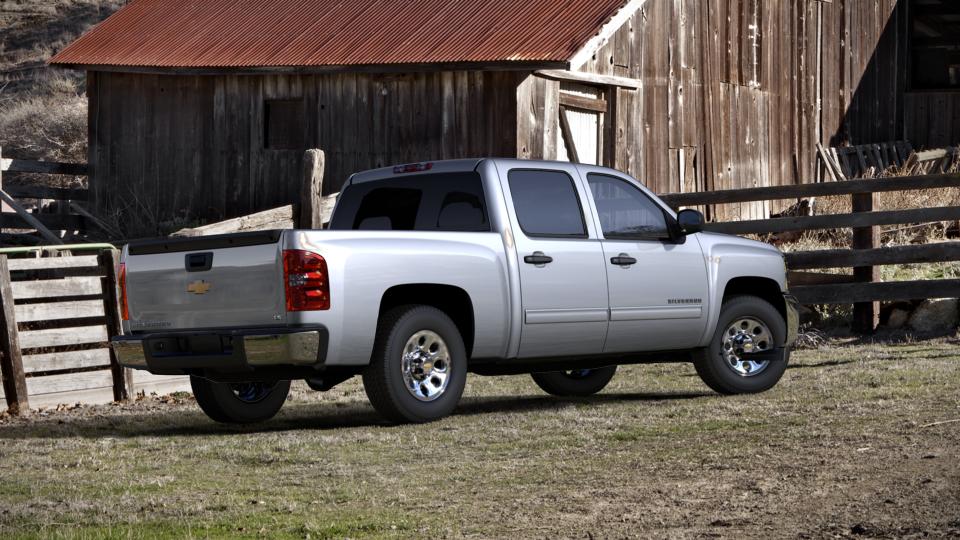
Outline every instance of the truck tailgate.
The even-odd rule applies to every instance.
[[[126,287],[130,313],[130,330],[137,332],[159,332],[177,329],[243,328],[284,325],[286,319],[282,261],[279,245],[281,231],[262,232],[179,239],[150,241],[131,244],[125,257]]]

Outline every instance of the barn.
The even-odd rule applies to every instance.
[[[189,223],[237,216],[297,201],[305,148],[322,148],[327,156],[324,192],[336,192],[352,171],[404,162],[482,156],[560,159],[608,165],[631,173],[659,192],[681,192],[819,181],[815,144],[872,143],[907,138],[916,148],[956,143],[960,137],[960,6],[949,0],[356,0],[134,0],[52,58],[52,65],[86,71],[89,106],[89,180],[96,213],[119,217],[132,234],[160,234]],[[724,218],[752,217],[770,212],[764,202],[726,208]]]

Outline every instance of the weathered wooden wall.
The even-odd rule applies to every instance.
[[[907,138],[918,148],[960,143],[960,93],[908,93],[906,85],[906,2],[900,0],[651,0],[582,68],[584,72],[640,79],[640,90],[608,89],[616,93],[617,145],[611,164],[638,177],[660,193],[803,183],[818,180],[815,144],[870,143]],[[531,157],[555,157],[557,82],[536,77],[521,85],[518,153]],[[767,202],[726,206],[722,219],[761,217],[771,210]]]
[[[605,138],[616,141],[607,163],[632,174],[660,193],[742,188],[818,181],[815,145],[863,144],[908,138],[916,149],[960,143],[960,93],[907,92],[907,12],[905,0],[649,0],[581,70],[588,73],[639,80],[640,89],[618,88],[607,96],[617,123]],[[350,172],[396,163],[447,158],[488,156],[556,159],[560,83],[524,72],[460,72],[405,74],[277,75],[163,75],[90,73],[90,162],[94,199],[101,213],[121,212],[132,227],[154,233],[189,225],[198,216],[214,221],[296,201],[303,150],[264,149],[263,100],[303,97],[306,114],[304,146],[324,148],[327,156],[326,192],[337,190]],[[715,218],[728,219],[765,217],[784,203],[749,202],[720,208]]]
[[[516,74],[499,72],[444,72],[413,74],[265,75],[164,75],[96,72],[88,74],[90,145],[89,155],[92,198],[99,214],[120,213],[131,235],[160,234],[195,224],[198,217],[209,222],[296,202],[302,175],[303,149],[265,149],[264,101],[272,99],[303,99],[306,116],[302,129],[305,148],[323,148],[326,154],[325,192],[337,191],[351,172],[405,162],[476,156],[515,157]]]

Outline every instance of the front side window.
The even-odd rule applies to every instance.
[[[663,239],[669,237],[664,211],[639,189],[623,179],[601,174],[587,174],[588,181],[597,209],[604,237],[610,239]]]
[[[522,230],[529,236],[568,237],[583,238],[587,236],[581,208],[572,178],[564,172],[540,170],[511,170],[507,176],[515,210]]]

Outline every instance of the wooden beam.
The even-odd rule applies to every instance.
[[[873,333],[879,324],[879,301],[855,303],[853,307],[853,330],[858,333]],[[880,240],[880,232],[878,226],[870,226],[866,227],[853,227],[851,247],[856,250],[866,250],[878,248]],[[876,202],[876,193],[864,193],[851,195],[853,213],[870,213],[874,210]],[[879,268],[871,265],[865,266],[854,266],[853,271],[857,282],[868,283],[880,282]]]
[[[305,152],[304,161],[304,175],[300,193],[299,214],[299,229],[321,229],[323,225],[322,214],[322,191],[325,162],[325,155],[323,151],[318,149],[310,149]]]
[[[102,280],[103,302],[103,312],[105,313],[108,338],[112,338],[122,334],[122,328],[118,289],[118,277],[119,260],[118,253],[114,250],[106,250],[99,255],[99,260],[104,276]],[[114,401],[124,401],[130,398],[129,393],[132,386],[132,380],[127,379],[129,375],[120,364],[112,347],[108,347],[110,362],[110,367],[113,378]]]
[[[77,163],[68,163],[37,161],[4,158],[0,160],[0,171],[27,173],[35,173],[78,176],[86,176],[88,172],[87,164]]]
[[[295,213],[293,205],[289,205],[260,212],[194,228],[182,229],[172,234],[173,237],[182,237],[203,236],[248,231],[283,229],[291,229],[295,227]]]
[[[28,396],[23,366],[19,336],[15,315],[14,296],[12,292],[6,255],[0,255],[0,373],[2,377],[3,387],[8,409],[13,414],[19,414],[29,411]]]
[[[844,274],[836,274],[813,272],[805,272],[791,271],[787,273],[787,280],[790,288],[797,286],[834,284],[851,283],[856,282],[854,275]]]
[[[0,188],[0,200],[13,208],[17,215],[31,227],[36,230],[44,239],[53,244],[62,245],[63,241],[31,214],[17,201]],[[6,223],[0,220],[0,227],[7,227]]]
[[[920,176],[873,179],[848,180],[842,182],[818,183],[726,190],[708,192],[663,194],[658,197],[673,208],[685,206],[762,201],[824,196],[847,195],[858,193],[871,193],[939,188],[960,187],[960,174],[937,174]]]
[[[81,216],[68,214],[46,213],[39,213],[35,214],[27,212],[27,214],[39,223],[49,231],[56,230],[86,230],[86,222]],[[21,213],[4,213],[0,215],[0,227],[8,228],[27,229],[36,229],[33,222],[27,219]],[[50,243],[54,242],[44,236],[44,240]]]
[[[624,77],[605,75],[600,75],[582,72],[557,70],[537,70],[535,74],[545,78],[562,81],[576,82],[597,85],[613,86],[636,90],[642,88],[642,81],[636,79]]]
[[[932,244],[899,246],[862,250],[836,249],[785,253],[786,265],[792,270],[826,268],[836,268],[877,265],[912,264],[937,262],[960,261],[960,242],[941,242]]]
[[[890,211],[880,211],[845,214],[804,217],[791,217],[719,223],[707,223],[703,230],[729,234],[757,234],[804,230],[813,230],[913,223],[925,223],[941,221],[952,221],[960,219],[960,206]]]
[[[608,104],[606,100],[602,99],[585,97],[577,95],[561,92],[559,96],[559,102],[562,107],[584,110],[603,114],[608,111]]]
[[[561,105],[559,111],[559,123],[563,139],[567,152],[569,160],[574,163],[580,163],[578,152],[575,145],[575,141],[572,135],[572,130],[566,115],[566,108]]]
[[[44,186],[23,185],[15,184],[8,184],[2,187],[7,193],[14,197],[19,198],[53,199],[56,200],[87,200],[90,192],[86,189],[56,188]]]
[[[646,2],[646,0],[628,0],[625,5],[603,24],[599,31],[590,38],[570,59],[570,69],[577,70],[586,64],[609,40],[618,30],[626,24],[629,20]]]
[[[861,302],[908,300],[938,298],[960,298],[960,279],[943,279],[941,280],[927,280],[877,283],[861,283],[791,287],[790,291],[802,304],[851,304]]]

